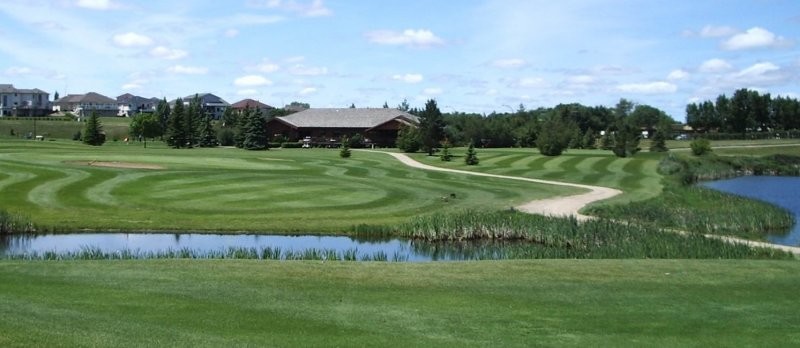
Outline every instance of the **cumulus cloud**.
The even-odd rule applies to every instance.
[[[114,44],[120,47],[136,47],[147,46],[152,45],[153,41],[150,37],[140,34],[132,32],[127,33],[114,35],[112,39]]]
[[[121,86],[121,89],[125,91],[133,91],[138,90],[142,88],[142,85],[138,83],[134,82],[130,82],[132,83],[127,83]]]
[[[75,4],[79,7],[95,10],[106,10],[118,8],[119,6],[115,3],[109,0],[78,0]]]
[[[423,75],[419,74],[397,74],[392,76],[393,81],[394,80],[401,81],[407,83],[412,83],[410,84],[418,83],[423,81]]]
[[[689,77],[689,73],[684,70],[680,69],[677,69],[670,72],[667,77],[667,80],[672,81],[677,81],[686,79]]]
[[[662,81],[655,81],[657,82],[638,83],[622,84],[617,86],[617,90],[627,93],[644,94],[662,94],[673,93],[677,91],[677,86],[671,83]]]
[[[159,46],[150,50],[150,55],[157,58],[169,60],[175,60],[183,58],[189,54],[187,52],[179,49],[175,49],[169,48],[163,46]]]
[[[741,50],[763,48],[776,47],[788,44],[788,41],[784,38],[776,35],[760,27],[754,27],[747,30],[746,32],[734,35],[722,43],[722,48],[726,50]]]
[[[718,58],[710,59],[702,63],[698,69],[698,71],[705,73],[717,73],[727,71],[732,69],[732,65],[726,61]]]
[[[167,68],[167,72],[175,74],[199,75],[203,75],[208,72],[208,68],[204,67],[185,66],[181,65],[176,65],[171,67]]]
[[[255,87],[260,86],[271,85],[273,82],[260,75],[248,75],[244,76],[234,79],[234,85],[238,87]]]
[[[424,29],[407,29],[401,32],[386,30],[381,30],[369,32],[366,35],[367,39],[373,43],[385,45],[399,45],[415,47],[429,47],[443,44],[445,42],[431,31]]]
[[[440,88],[426,88],[423,90],[423,94],[427,96],[434,96],[439,95],[443,93],[443,90]]]
[[[758,63],[730,75],[727,79],[729,85],[750,86],[770,86],[787,82],[791,79],[791,75],[789,72],[785,71],[775,64],[770,62],[764,62]]]
[[[527,63],[525,60],[517,58],[510,58],[508,59],[500,59],[496,60],[491,63],[492,66],[497,68],[512,69],[516,69],[521,68],[527,65]]]

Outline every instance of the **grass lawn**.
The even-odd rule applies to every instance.
[[[406,167],[386,154],[357,152],[349,159],[340,158],[337,150],[317,149],[279,149],[255,152],[229,148],[178,150],[165,148],[163,143],[152,143],[146,150],[139,144],[109,143],[100,147],[92,147],[68,140],[38,142],[10,140],[0,142],[0,209],[25,216],[40,225],[66,230],[83,229],[252,231],[275,232],[345,232],[359,224],[396,224],[416,215],[439,211],[474,209],[504,209],[530,200],[573,193],[576,189],[548,185],[522,184],[516,181],[418,170]],[[113,168],[89,166],[89,162],[123,162],[156,166],[162,169]]]
[[[52,139],[71,140],[76,132],[83,132],[86,123],[69,120],[64,117],[60,117],[65,120],[37,120],[35,125],[37,135],[44,135],[46,139]],[[34,131],[34,122],[32,118],[11,119],[7,118],[0,118],[0,139],[7,138],[19,138]],[[129,130],[130,118],[118,117],[101,117],[100,121],[109,141],[116,139],[121,140],[128,136]],[[12,129],[15,135],[11,135]],[[56,119],[55,116],[50,119]]]
[[[376,263],[147,260],[111,262],[0,262],[0,346],[415,346],[669,346],[795,346],[800,344],[800,304],[795,297],[800,284],[800,261],[747,261],[610,260],[602,261],[555,260],[410,264],[406,263]]]

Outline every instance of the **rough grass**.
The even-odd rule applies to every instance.
[[[23,213],[39,226],[68,230],[85,229],[251,231],[274,232],[344,232],[359,224],[394,224],[423,213],[439,211],[458,211],[471,208],[503,209],[535,199],[572,193],[575,189],[498,179],[427,171],[408,168],[385,154],[357,152],[350,159],[341,159],[336,150],[314,149],[283,149],[255,152],[226,148],[181,150],[166,149],[161,143],[150,144],[146,150],[139,144],[110,143],[100,147],[91,147],[70,141],[37,142],[33,141],[3,141],[0,146],[0,207],[12,213]],[[88,166],[91,161],[147,164],[166,168],[161,170]]]
[[[793,261],[741,261],[615,260],[595,261],[557,260],[409,264],[316,262],[147,260],[143,261],[22,262],[0,261],[0,346],[107,346],[130,347],[153,346],[461,346],[667,346],[754,346],[783,347],[800,345],[800,323],[797,319],[800,263]]]

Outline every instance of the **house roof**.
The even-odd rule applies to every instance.
[[[55,101],[55,103],[82,103],[105,104],[115,104],[118,102],[116,100],[102,95],[94,92],[90,92],[86,94],[71,94],[63,97]]]
[[[20,89],[16,88],[11,84],[0,84],[0,93],[10,93],[33,94],[47,94],[49,95],[50,94],[37,88],[31,89]]]
[[[254,109],[275,109],[271,106],[252,99],[244,99],[231,105],[232,108],[237,109],[253,108]]]
[[[291,115],[275,118],[286,124],[296,128],[373,128],[393,120],[397,120],[403,123],[410,124],[414,124],[418,123],[417,117],[405,112],[391,108],[312,108]]]
[[[186,103],[191,102],[192,99],[197,95],[203,105],[220,106],[227,106],[231,105],[221,98],[213,94],[209,93],[197,93],[199,94],[194,94],[184,97],[183,100]],[[170,103],[174,105],[174,101]]]

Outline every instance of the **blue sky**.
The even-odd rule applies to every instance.
[[[427,99],[436,98],[442,111],[505,112],[524,104],[527,108],[548,107],[567,102],[613,106],[621,97],[660,108],[678,120],[683,120],[685,104],[747,87],[778,95],[800,96],[800,3],[796,0],[671,0],[508,0],[362,1],[308,0],[1,0],[0,11],[0,83],[11,83],[20,88],[38,88],[51,92],[79,94],[93,91],[112,97],[125,93],[169,99],[207,91],[232,102],[249,97],[278,107],[293,101],[309,102],[313,107],[381,107],[385,101],[392,107],[407,99],[412,106],[422,106]]]

